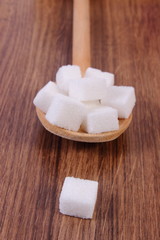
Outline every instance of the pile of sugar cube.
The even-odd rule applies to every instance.
[[[92,218],[94,210],[97,197],[98,186],[98,182],[96,181],[83,179],[71,177],[66,177],[64,181],[59,201],[59,208],[61,213],[67,215],[83,218]]]
[[[80,128],[84,131],[91,134],[119,130],[119,122],[118,118],[128,118],[131,113],[136,101],[135,91],[133,87],[125,86],[114,86],[114,74],[106,72],[102,72],[101,70],[88,67],[83,78],[79,66],[73,65],[67,65],[59,68],[56,74],[56,82],[49,81],[37,94],[33,102],[35,106],[45,113],[45,116],[48,122],[62,128],[74,131],[78,131]]]

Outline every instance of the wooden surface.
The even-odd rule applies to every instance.
[[[97,144],[78,143],[62,139],[47,132],[38,121],[32,101],[37,91],[49,80],[54,80],[56,71],[60,65],[71,63],[72,17],[72,1],[40,0],[0,0],[0,123],[1,129],[0,144],[0,240],[7,240],[64,240],[94,240],[160,240],[160,234],[160,134],[160,5],[159,0],[91,0],[91,30],[92,66],[116,73],[116,85],[133,85],[136,89],[137,103],[133,113],[133,120],[131,126],[123,135],[113,142]],[[61,188],[66,175],[99,181],[98,197],[93,219],[86,220],[65,216],[59,213],[58,204]]]

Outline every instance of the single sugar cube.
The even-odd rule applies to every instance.
[[[90,67],[89,66],[86,70],[85,75],[85,77],[99,77],[101,75],[102,71],[98,69]]]
[[[51,104],[48,110],[46,115],[46,119],[52,124],[54,124],[62,128],[63,128],[74,131],[78,131],[82,122],[84,118],[86,113],[86,109],[85,105],[78,101],[67,96],[65,96],[61,94],[57,94],[53,99]]]
[[[98,182],[96,181],[87,180],[71,177],[66,177],[64,182],[60,196],[59,205],[60,212],[66,215],[68,215],[83,218],[92,218],[96,201],[97,197],[98,186]]]
[[[116,109],[109,107],[100,107],[92,110],[87,114],[81,126],[84,131],[94,134],[95,133],[99,133],[111,131],[118,130],[119,128],[118,113]]]
[[[56,79],[57,85],[58,85],[60,89],[61,89],[67,93],[68,93],[69,83],[75,79],[81,78],[81,74],[80,67],[75,65],[68,65],[60,67],[58,71],[57,70]]]
[[[135,92],[134,88],[133,87],[125,86],[112,86],[106,89],[106,95],[103,99],[102,97],[101,103],[108,106],[115,108],[118,110],[118,117],[121,118],[128,118],[131,113],[136,101]]]
[[[114,85],[114,74],[112,73],[106,72],[102,72],[101,70],[94,68],[89,67],[89,69],[88,67],[85,73],[85,77],[92,77],[101,78],[106,80],[106,83],[107,87]]]
[[[45,113],[47,112],[53,98],[55,94],[56,94],[60,91],[55,83],[51,81],[49,81],[37,94],[33,101],[34,105],[38,108]]]
[[[77,79],[71,82],[69,86],[69,96],[73,98],[77,99],[81,101],[89,101],[102,99],[105,96],[107,87],[104,79],[92,78],[80,78],[82,79]]]

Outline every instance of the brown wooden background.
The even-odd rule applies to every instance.
[[[32,101],[38,89],[50,80],[54,80],[56,72],[59,66],[71,63],[72,40],[72,0],[0,0],[0,154],[0,240],[51,240],[71,240],[156,240],[160,239],[160,142],[160,0],[91,0],[91,7],[92,66],[116,73],[116,85],[131,85],[136,88],[137,104],[133,114],[133,121],[129,129],[118,139],[112,142],[99,144],[90,144],[74,142],[62,139],[47,132],[38,121]],[[93,220],[86,220],[60,215],[58,207],[59,196],[65,176],[71,176],[89,179],[98,180],[99,184],[98,198]]]

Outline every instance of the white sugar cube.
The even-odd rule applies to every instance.
[[[102,72],[101,70],[94,68],[89,67],[89,69],[88,67],[85,73],[85,77],[88,77],[101,78],[106,80],[106,83],[107,87],[114,85],[114,74],[107,72]]]
[[[101,70],[95,68],[89,67],[86,69],[85,76],[86,77],[100,77],[100,76],[102,72]]]
[[[119,128],[118,113],[116,109],[109,107],[100,107],[92,110],[87,114],[82,124],[82,129],[87,132],[90,133],[94,134],[95,133],[99,133],[111,131],[118,130]]]
[[[105,96],[107,87],[104,79],[92,78],[80,78],[82,79],[77,79],[71,82],[69,86],[69,96],[77,99],[81,101],[86,101],[97,100],[101,99]]]
[[[59,205],[60,212],[66,215],[68,215],[83,218],[87,218],[91,219],[93,215],[95,205],[97,197],[98,186],[98,182],[96,181],[87,180],[71,177],[66,177],[64,182],[60,196]]]
[[[48,110],[46,115],[46,119],[52,124],[54,124],[59,127],[74,131],[78,131],[82,122],[84,118],[86,113],[86,109],[85,105],[76,100],[69,97],[61,94],[57,94],[53,99],[51,104]]]
[[[112,86],[108,88],[107,87],[106,96],[102,99],[101,103],[108,106],[115,108],[118,110],[118,117],[121,118],[128,118],[131,113],[136,101],[135,92],[134,88],[133,87],[125,86]]]
[[[56,79],[57,85],[58,85],[60,89],[61,89],[67,93],[68,93],[69,83],[75,79],[81,78],[81,74],[80,67],[75,65],[68,65],[60,67],[58,71],[57,70]]]
[[[37,94],[33,101],[34,105],[38,108],[45,113],[47,112],[53,98],[55,94],[56,94],[60,91],[55,83],[51,81],[49,81]]]

